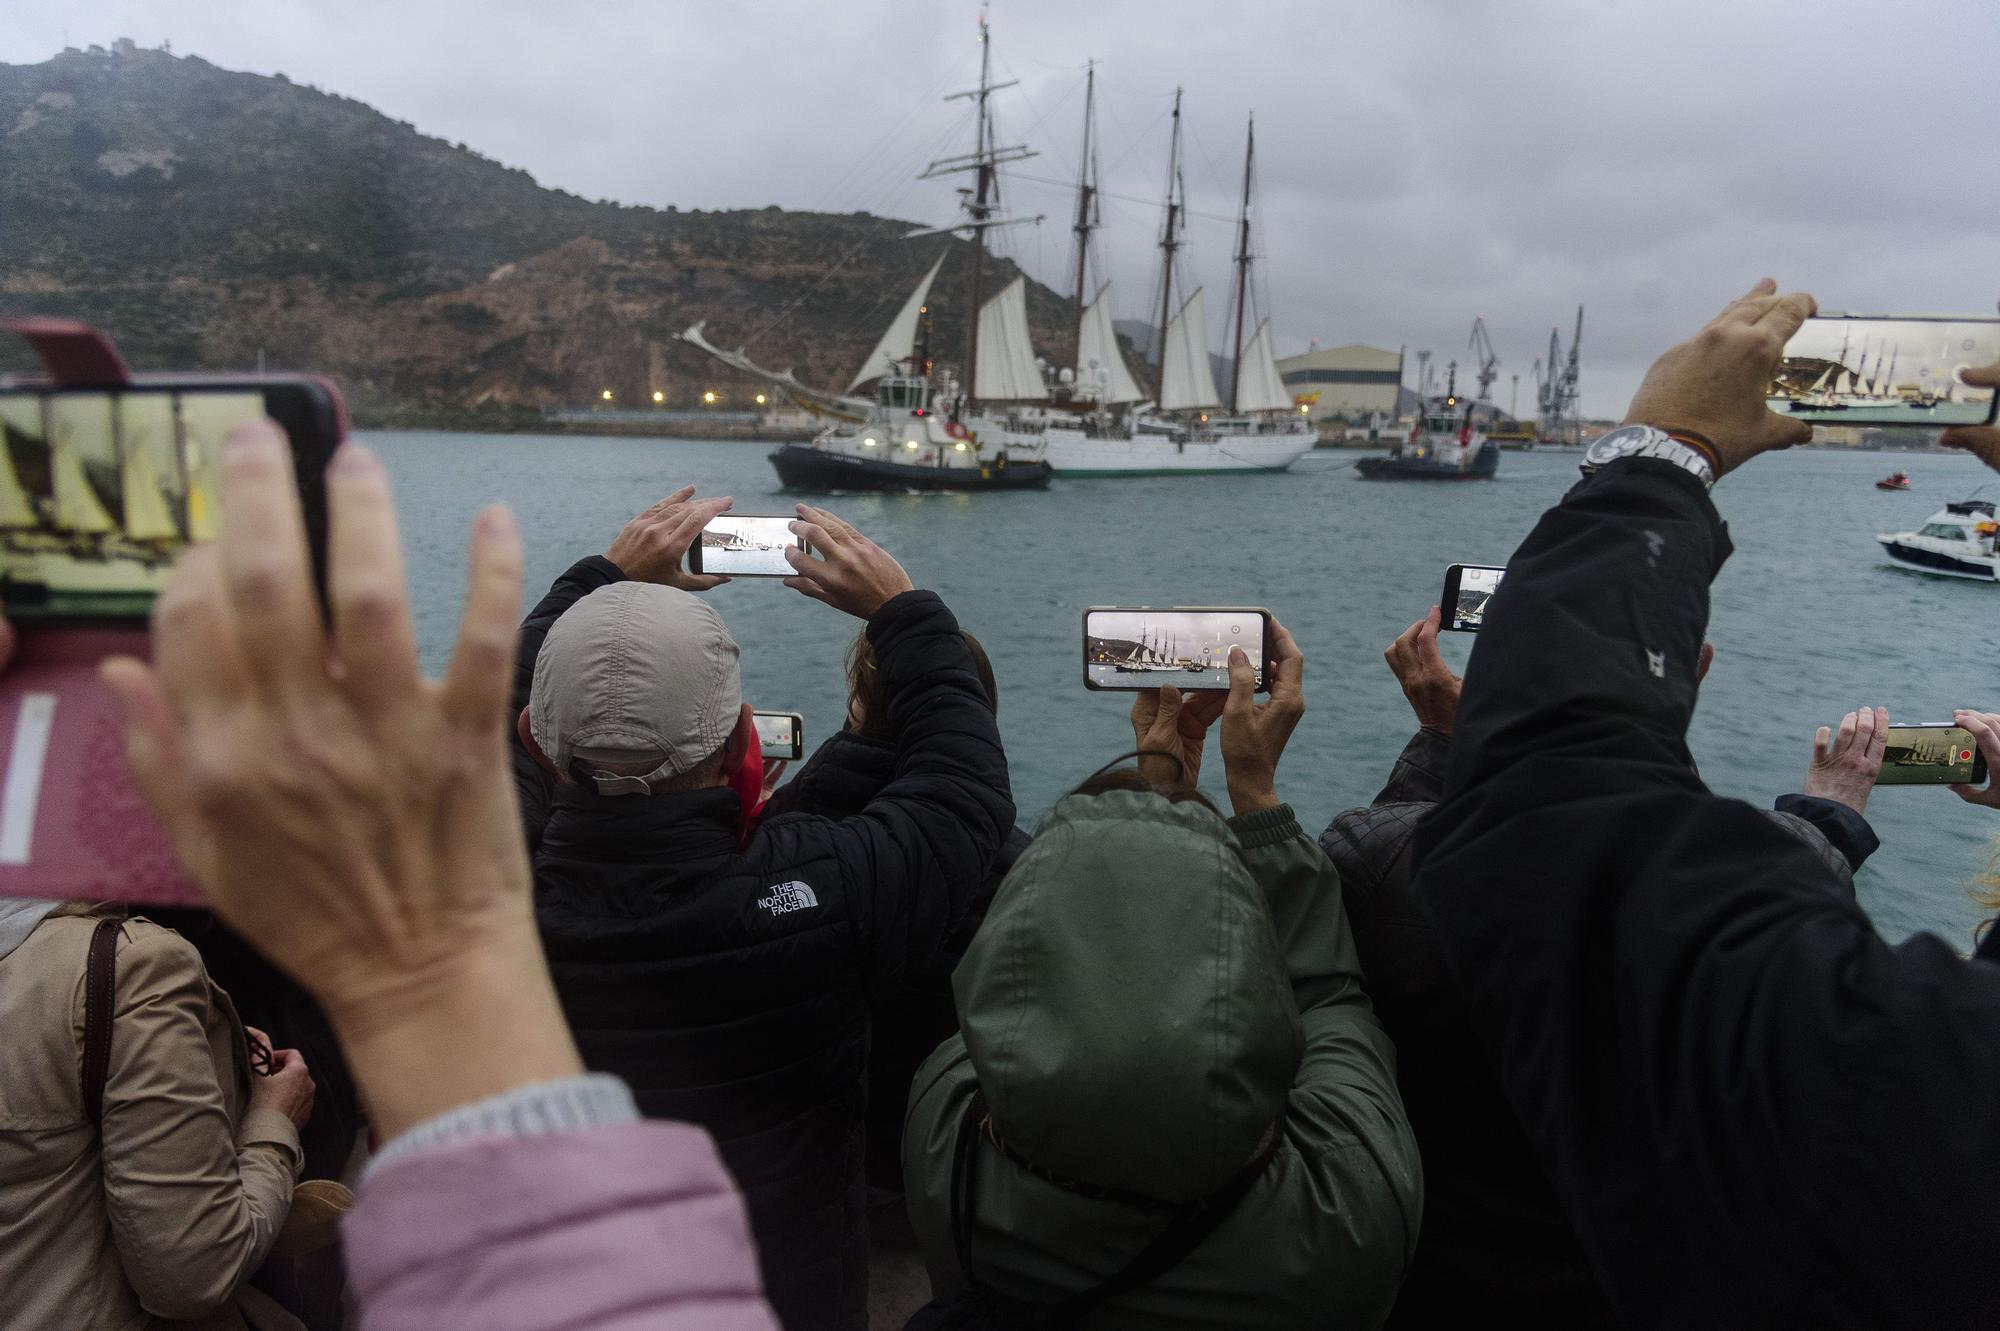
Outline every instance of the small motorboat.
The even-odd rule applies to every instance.
[[[1886,491],[1908,491],[1911,487],[1911,481],[1907,472],[1899,470],[1875,482],[1875,489]]]
[[[1972,499],[1948,504],[1917,530],[1877,535],[1891,562],[1931,574],[2000,582],[2000,552],[1996,552],[1996,536],[2000,534],[1993,500]]]

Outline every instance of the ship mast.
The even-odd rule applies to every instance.
[[[1237,414],[1242,374],[1243,332],[1247,302],[1249,297],[1249,275],[1251,263],[1250,208],[1254,154],[1254,116],[1248,128],[1242,198],[1239,213],[1239,241],[1235,261],[1237,275],[1236,307],[1234,321],[1234,356],[1230,407],[1231,415]]]
[[[1079,172],[1077,214],[1073,229],[1075,235],[1076,257],[1074,296],[1077,313],[1077,336],[1079,350],[1081,346],[1082,320],[1086,301],[1086,272],[1089,237],[1098,224],[1096,201],[1097,189],[1097,167],[1093,146],[1094,112],[1094,61],[1087,63],[1086,95]]]
[[[1181,89],[1177,87],[1173,107],[1164,227],[1160,247],[1162,253],[1161,312],[1159,323],[1159,389],[1163,394],[1167,352],[1166,339],[1168,326],[1172,315],[1171,290],[1174,254],[1182,242],[1178,238],[1177,226],[1184,208],[1184,184],[1181,179],[1179,160],[1181,137]]]

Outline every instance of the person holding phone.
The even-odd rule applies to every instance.
[[[1808,294],[1781,295],[1767,278],[1652,365],[1621,427],[1586,450],[1587,475],[1516,550],[1463,686],[1441,802],[1415,832],[1416,885],[1477,1043],[1496,1073],[1621,1323],[1636,1327],[1814,1325],[1992,1325],[1993,1180],[2000,1164],[2000,947],[1990,933],[1969,961],[1931,934],[1888,945],[1825,862],[1753,807],[1709,793],[1695,771],[1686,742],[1711,583],[1731,549],[1708,489],[1764,452],[1805,441],[1811,428],[1767,410],[1764,393],[1789,337],[1816,308]]]

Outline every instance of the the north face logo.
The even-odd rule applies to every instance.
[[[768,895],[757,899],[757,905],[776,916],[808,908],[816,908],[819,904],[815,890],[808,883],[794,880],[771,886]]]

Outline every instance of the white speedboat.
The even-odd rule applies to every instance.
[[[2000,522],[1996,522],[1994,500],[1970,499],[1948,504],[1917,530],[1877,535],[1888,556],[1894,563],[1929,573],[1987,581],[2000,581],[2000,552],[1996,552],[1996,533],[2000,533]]]

